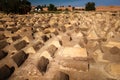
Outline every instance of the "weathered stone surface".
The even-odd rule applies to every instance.
[[[43,74],[47,71],[47,67],[49,63],[49,60],[46,58],[42,56],[38,62],[38,65],[37,65],[40,72]]]
[[[7,28],[8,31],[11,31],[11,33],[17,32],[18,30],[18,28]]]
[[[24,39],[23,41],[21,41],[13,46],[17,49],[15,50],[20,50],[24,48],[25,46],[26,48],[27,43]]]
[[[43,35],[42,38],[43,41],[45,42],[50,39],[45,35]]]
[[[6,47],[9,43],[8,42],[4,40],[5,41],[0,41],[0,49],[2,49]]]
[[[4,40],[6,37],[4,34],[0,34],[0,40]]]
[[[87,58],[87,53],[85,48],[81,48],[71,47],[66,47],[62,49],[60,53],[59,51],[59,55],[63,57],[67,57],[76,58],[74,57],[83,58]]]
[[[112,63],[108,65],[105,67],[105,68],[108,73],[115,77],[120,78],[120,64]]]
[[[108,44],[102,47],[102,49],[104,53],[103,59],[113,62],[118,63],[120,62],[120,47],[119,43],[115,42],[109,42]]]
[[[0,80],[5,80],[9,78],[12,74],[14,72],[15,68],[13,67],[10,68],[8,65],[5,65],[1,67],[0,70]]]
[[[72,60],[65,60],[61,62],[62,67],[63,65],[63,69],[69,68],[67,69],[69,70],[74,70],[72,71],[76,70],[74,71],[84,72],[88,71],[88,69],[89,65],[87,60],[74,60],[70,59]],[[80,57],[79,59],[81,59]]]
[[[62,36],[61,40],[62,44],[62,46],[70,46],[71,45],[70,40],[71,42],[71,37],[66,35],[67,36]]]
[[[27,58],[28,58],[29,54],[27,54],[23,51],[21,51],[19,52],[14,55],[13,55],[12,59],[14,60],[18,67],[19,67],[24,63]]]
[[[70,80],[69,75],[63,72],[60,71],[55,74],[53,79],[51,80]]]
[[[0,60],[7,56],[9,54],[7,52],[0,50]]]
[[[31,54],[35,54],[36,52],[34,48],[33,47],[29,47],[23,51],[26,51],[24,52]]]
[[[41,42],[39,42],[34,45],[33,46],[33,47],[36,51],[40,49],[44,44]]]
[[[55,52],[57,51],[57,47],[53,45],[50,45],[47,50],[50,54],[52,58],[53,57],[54,57]]]
[[[5,31],[3,30],[5,29],[0,27],[0,31]]]
[[[95,31],[93,30],[88,33],[89,34],[87,38],[90,39],[99,39],[99,38]]]
[[[19,35],[15,36],[14,37],[13,35],[12,40],[15,41],[21,38],[21,36]]]
[[[9,53],[6,58],[2,53],[2,60],[0,60],[0,66],[5,64],[9,64],[11,66],[15,65],[16,70],[13,74],[9,79],[12,80],[22,80],[26,79],[33,80],[52,80],[54,78],[54,74],[57,74],[57,71],[64,72],[69,75],[69,79],[72,80],[120,80],[119,75],[120,49],[120,15],[119,17],[120,13],[119,11],[113,12],[108,11],[106,12],[96,12],[76,11],[66,12],[67,11],[57,14],[51,13],[43,14],[39,14],[39,13],[23,15],[14,14],[14,15],[10,14],[6,15],[2,13],[0,13],[0,49],[1,51],[5,51]],[[12,56],[18,55],[19,51],[21,49],[26,53],[30,53],[29,57],[25,63],[23,64],[26,54],[19,54],[19,57],[16,57],[16,62],[12,59],[13,57]],[[57,80],[67,79],[65,78],[57,77]],[[19,65],[22,64],[22,66],[18,68],[17,65]],[[45,59],[40,59],[43,55]],[[53,44],[52,48],[53,49],[49,48]],[[111,64],[108,67],[107,64]],[[40,73],[44,74],[46,72],[44,76]],[[35,53],[36,54],[31,54],[31,53]],[[26,44],[29,43],[29,45]]]

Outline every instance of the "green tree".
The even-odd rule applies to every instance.
[[[30,12],[31,8],[31,3],[29,1],[25,0],[21,0],[19,3],[19,13],[22,14],[27,14],[27,12]]]
[[[11,0],[13,1],[9,0],[0,0],[0,10],[8,13],[16,13],[25,14],[31,10],[31,3],[29,1],[25,0]]]
[[[93,2],[88,2],[85,6],[85,10],[88,11],[93,11],[97,8],[95,8],[95,3]]]
[[[58,9],[54,6],[56,5],[50,4],[49,3],[48,10],[51,11],[56,11]]]

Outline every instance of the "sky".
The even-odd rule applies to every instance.
[[[46,4],[47,5],[51,3],[57,6],[66,6],[70,5],[75,6],[86,6],[84,5],[88,2],[95,2],[96,6],[106,6],[115,5],[120,6],[120,0],[27,0],[29,1],[33,4],[31,5],[37,6],[38,5],[42,5]]]

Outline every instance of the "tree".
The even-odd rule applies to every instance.
[[[20,4],[19,7],[19,13],[22,14],[27,14],[27,12],[30,12],[31,8],[31,3],[29,1],[25,0],[21,0],[19,4]]]
[[[85,10],[88,11],[93,11],[97,8],[95,8],[95,3],[93,2],[88,2],[85,7]]]
[[[48,10],[51,11],[56,11],[58,9],[54,6],[56,5],[50,4],[49,3]]]
[[[31,10],[31,3],[29,1],[25,0],[11,0],[13,1],[9,0],[0,0],[0,10],[5,12],[8,13],[16,13],[25,14]]]

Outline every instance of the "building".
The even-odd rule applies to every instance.
[[[85,9],[85,7],[74,7],[74,10],[84,11]]]
[[[97,6],[96,9],[96,11],[120,11],[120,6]]]
[[[61,6],[56,8],[58,9],[56,10],[63,11],[68,10],[69,11],[73,11],[74,8],[72,6],[64,7],[66,6]]]
[[[46,7],[42,9],[44,10],[42,11],[48,11],[48,8]]]

